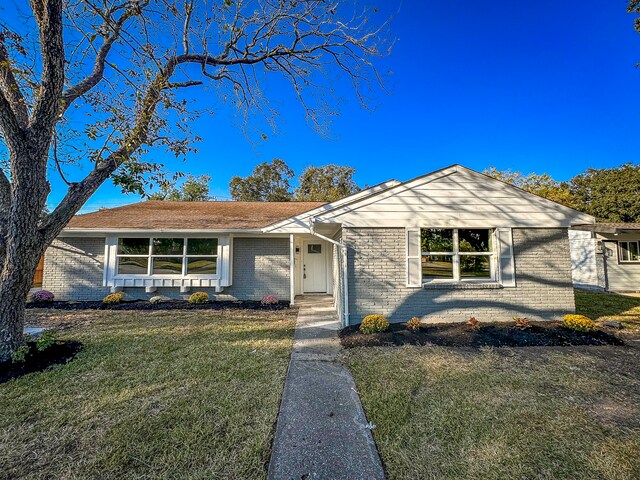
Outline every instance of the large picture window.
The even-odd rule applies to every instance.
[[[638,241],[620,241],[619,244],[619,262],[640,262],[640,250]]]
[[[495,279],[495,266],[494,231],[490,229],[450,229],[428,228],[421,230],[421,254],[422,276],[423,282],[438,281],[489,281]]]
[[[151,275],[158,276],[217,275],[217,260],[218,240],[214,238],[119,238],[117,248],[117,274],[122,275]]]

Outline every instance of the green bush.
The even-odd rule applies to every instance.
[[[55,333],[53,330],[47,330],[42,332],[41,336],[36,340],[36,349],[39,351],[43,351],[47,349],[52,346],[56,342]]]
[[[204,304],[208,302],[209,301],[209,297],[207,293],[205,292],[196,292],[192,294],[188,297],[188,302],[194,304]]]
[[[387,330],[389,326],[389,321],[382,315],[376,314],[365,316],[360,326],[360,332],[366,334],[382,332]]]
[[[19,346],[17,350],[13,353],[11,358],[13,363],[21,363],[25,361],[30,349],[28,345],[24,344],[20,346]]]
[[[112,305],[118,304],[122,302],[124,298],[124,294],[122,293],[112,293],[114,294],[110,294],[103,298],[102,302],[103,304]]]

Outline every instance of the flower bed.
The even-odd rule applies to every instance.
[[[617,337],[604,331],[582,332],[566,328],[559,322],[530,322],[529,328],[522,328],[511,323],[481,323],[477,326],[469,326],[464,323],[434,324],[421,324],[417,330],[409,330],[405,324],[390,324],[388,331],[368,334],[360,334],[358,325],[350,326],[343,329],[339,333],[342,345],[347,348],[377,346],[422,345],[436,345],[454,347],[480,347],[485,346],[504,347],[593,345],[621,345],[625,343]]]

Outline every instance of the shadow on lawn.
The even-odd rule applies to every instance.
[[[11,361],[0,363],[0,384],[19,377],[35,372],[43,371],[54,365],[65,364],[72,360],[82,350],[82,344],[77,341],[58,341],[43,351],[38,351],[35,346],[35,342],[28,342],[29,352],[24,361],[15,363]]]

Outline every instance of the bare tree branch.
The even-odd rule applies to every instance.
[[[185,6],[184,4],[185,12],[185,17],[183,29],[183,44],[184,54],[189,54],[189,25],[191,17],[193,10],[193,0],[185,0]]]
[[[105,38],[103,43],[99,49],[94,62],[94,66],[91,74],[75,85],[66,90],[63,94],[60,108],[62,113],[78,98],[85,94],[99,83],[103,79],[107,57],[116,41],[120,38],[122,30],[126,22],[134,16],[140,13],[142,8],[148,4],[148,0],[133,1],[123,14],[113,23],[109,18],[102,27],[111,31],[110,34]]]
[[[22,129],[28,125],[28,109],[23,95],[19,85],[13,73],[11,60],[5,44],[6,38],[6,33],[0,30],[0,89],[4,95],[12,109],[17,121]]]
[[[40,148],[48,148],[50,137],[58,115],[59,100],[64,86],[64,74],[65,52],[63,37],[63,9],[62,0],[31,0],[31,6],[38,24],[41,47],[42,63],[42,78],[41,85],[33,111],[31,121],[31,131],[41,138],[47,138],[46,146],[43,142],[36,142]]]

